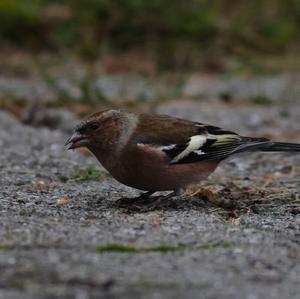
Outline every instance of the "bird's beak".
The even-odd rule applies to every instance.
[[[88,137],[85,135],[81,134],[78,132],[74,132],[72,136],[66,141],[65,146],[69,145],[68,149],[73,149],[85,146],[88,144]]]

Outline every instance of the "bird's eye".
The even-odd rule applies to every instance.
[[[99,127],[99,125],[97,124],[92,124],[89,126],[91,130],[97,130]]]

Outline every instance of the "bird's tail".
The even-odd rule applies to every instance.
[[[294,143],[278,142],[274,142],[270,141],[269,144],[266,145],[266,147],[261,149],[262,151],[271,152],[279,152],[283,151],[292,152],[300,152],[300,144]]]
[[[300,144],[294,143],[278,142],[274,142],[267,139],[259,138],[248,138],[246,137],[244,141],[245,143],[240,146],[233,151],[234,154],[243,152],[248,151],[254,151],[273,152],[300,152]]]

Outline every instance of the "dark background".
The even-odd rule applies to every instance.
[[[155,0],[151,1],[143,0],[89,0],[85,1],[75,0],[66,1],[34,0],[0,0],[0,32],[1,48],[21,49],[36,54],[47,51],[53,54],[62,53],[71,53],[84,60],[97,60],[111,54],[128,54],[134,52],[150,60],[157,70],[174,69],[185,69],[217,71],[227,70],[226,59],[229,56],[246,63],[259,58],[268,57],[278,58],[283,61],[287,56],[296,55],[299,50],[300,34],[300,2],[296,0],[255,0],[251,1],[219,0],[210,1],[202,0],[185,1],[181,0]]]

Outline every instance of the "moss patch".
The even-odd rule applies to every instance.
[[[162,245],[154,247],[136,247],[127,245],[119,244],[109,244],[107,245],[100,245],[96,247],[96,251],[100,253],[109,252],[130,253],[137,253],[158,252],[176,252],[185,250],[185,248],[180,246],[176,246]]]
[[[64,182],[85,181],[99,180],[104,177],[104,173],[98,169],[97,168],[89,167],[87,168],[80,168],[75,171],[71,176],[65,176],[61,177],[61,180]]]
[[[149,289],[173,289],[179,286],[175,283],[162,283],[150,281],[139,281],[134,283],[129,284],[130,287],[138,288]]]
[[[163,253],[170,252],[175,252],[204,250],[208,250],[218,248],[229,248],[236,247],[236,244],[229,242],[220,242],[218,243],[205,243],[195,247],[189,247],[191,248],[181,246],[163,245],[152,247],[138,247],[121,244],[116,244],[100,245],[96,247],[96,251],[99,253],[111,252],[124,253],[142,253],[159,252]]]

